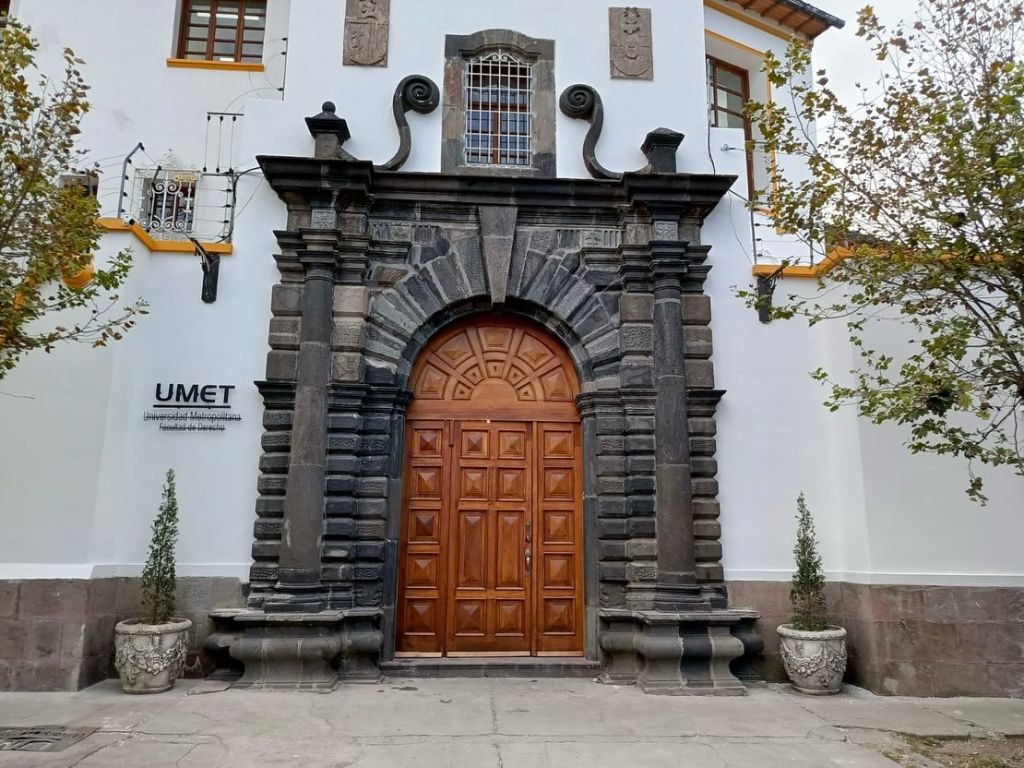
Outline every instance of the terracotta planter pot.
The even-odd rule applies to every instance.
[[[177,619],[165,624],[155,625],[144,624],[138,619],[119,622],[115,628],[115,663],[125,692],[135,694],[156,693],[168,690],[173,686],[182,669],[188,645],[187,641],[192,622],[186,619]]]
[[[829,695],[838,693],[841,689],[847,663],[846,630],[840,627],[834,626],[822,631],[814,632],[797,630],[790,625],[782,625],[777,628],[781,643],[781,656],[787,674],[794,687],[802,693],[813,695]]]

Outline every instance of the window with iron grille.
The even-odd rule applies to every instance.
[[[251,63],[260,63],[262,59],[266,22],[267,0],[183,0],[178,58]]]
[[[707,70],[710,123],[713,127],[742,128],[748,142],[751,138],[751,125],[744,112],[744,107],[750,99],[749,76],[747,71],[710,56],[707,59]],[[747,151],[748,178],[751,194],[753,194],[754,177],[752,152]]]
[[[139,215],[141,226],[157,238],[168,239],[183,239],[194,232],[196,191],[198,180],[198,173],[191,171],[158,171],[156,172],[140,172],[143,193],[141,199],[141,208]]]
[[[0,28],[5,27],[10,10],[10,0],[0,0]]]
[[[504,51],[499,50],[466,61],[464,82],[465,92],[465,162],[469,165],[530,166],[532,157],[532,111],[533,77],[531,64]]]

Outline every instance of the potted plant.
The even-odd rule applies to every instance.
[[[821,558],[818,552],[812,517],[802,492],[797,500],[798,518],[797,540],[794,549],[796,564],[790,595],[793,611],[792,623],[779,626],[777,630],[780,637],[782,661],[790,681],[799,692],[815,695],[835,694],[840,691],[847,663],[846,632],[844,628],[829,624],[825,596],[825,581]]]
[[[119,673],[124,691],[130,693],[157,693],[170,689],[179,675],[185,659],[188,634],[192,625],[191,620],[175,618],[175,548],[178,537],[178,511],[173,470],[168,470],[158,513],[152,525],[152,534],[147,561],[142,576],[143,618],[123,621],[115,626],[115,665]]]

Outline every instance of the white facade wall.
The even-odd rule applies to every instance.
[[[200,168],[207,157],[205,119],[207,111],[244,112],[233,155],[236,168],[250,168],[257,154],[311,155],[312,143],[302,119],[332,99],[354,135],[345,148],[358,157],[382,162],[398,145],[389,102],[397,81],[409,74],[426,74],[441,85],[445,36],[503,27],[556,41],[556,94],[577,81],[595,86],[604,100],[607,120],[597,156],[607,168],[630,171],[645,164],[639,147],[647,131],[665,125],[687,135],[678,155],[681,171],[736,173],[735,190],[708,219],[704,233],[714,267],[707,285],[713,304],[717,384],[729,391],[721,407],[718,443],[726,578],[786,580],[790,570],[796,494],[804,489],[816,516],[826,567],[834,576],[856,582],[1024,585],[1022,481],[996,472],[989,484],[990,506],[980,510],[965,498],[966,470],[956,462],[906,455],[897,432],[862,423],[848,410],[833,415],[820,406],[825,394],[807,373],[822,364],[841,374],[853,362],[843,326],[807,328],[796,322],[762,325],[732,290],[750,284],[753,260],[799,256],[798,246],[767,227],[753,228],[742,199],[747,192],[741,130],[707,129],[705,51],[747,66],[757,51],[784,50],[784,40],[690,0],[649,0],[654,22],[655,80],[648,82],[609,79],[607,9],[588,0],[443,0],[392,0],[389,66],[383,69],[341,66],[343,0],[271,0],[265,73],[169,68],[177,9],[171,0],[16,0],[14,12],[33,27],[43,46],[40,65],[51,68],[65,45],[86,59],[94,106],[81,143],[106,170],[100,196],[107,216],[116,212],[120,159],[140,140],[155,161],[172,153],[184,167]],[[252,381],[263,378],[271,286],[277,281],[273,230],[285,226],[284,207],[255,173],[241,180],[233,254],[222,259],[217,303],[200,302],[200,263],[190,254],[151,253],[129,233],[109,233],[102,253],[132,245],[137,263],[123,297],[145,296],[151,312],[125,340],[104,351],[70,347],[28,358],[0,386],[0,421],[7,433],[0,465],[0,578],[81,577],[137,573],[142,561],[165,470],[175,467],[182,513],[179,573],[246,577],[252,536],[263,405]],[[231,384],[242,423],[210,435],[162,433],[142,419],[158,382]],[[405,171],[440,171],[441,111],[410,117],[415,142]],[[587,124],[557,116],[558,175],[586,178],[580,151]],[[277,91],[285,75],[282,38],[288,36],[286,91]],[[811,288],[786,281],[779,292]]]

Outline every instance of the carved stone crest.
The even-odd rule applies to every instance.
[[[651,10],[645,8],[626,7],[622,8],[609,8],[611,77],[622,79],[653,79],[653,64]]]
[[[346,7],[343,64],[363,66],[387,66],[389,31],[390,0],[346,0]]]

